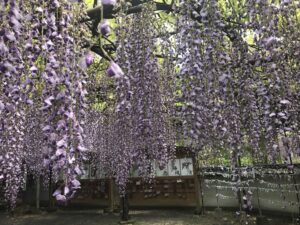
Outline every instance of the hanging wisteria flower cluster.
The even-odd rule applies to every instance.
[[[153,12],[153,6],[150,4],[145,6],[142,12],[134,15],[130,18],[124,20],[125,24],[130,23],[131,27],[126,26],[124,29],[119,31],[119,38],[117,54],[118,58],[117,61],[124,70],[126,77],[117,81],[117,101],[116,121],[118,125],[117,129],[122,129],[118,126],[124,126],[125,118],[127,121],[126,125],[129,129],[132,146],[129,151],[130,157],[138,169],[140,175],[147,176],[153,174],[152,162],[156,162],[160,168],[165,166],[174,153],[175,140],[174,139],[172,126],[169,122],[171,116],[170,111],[171,104],[165,100],[170,93],[163,89],[166,82],[163,77],[164,74],[160,67],[157,57],[155,56],[157,31],[155,29],[155,15]],[[163,109],[168,106],[168,110]]]
[[[178,33],[179,54],[180,78],[182,95],[181,99],[184,103],[181,113],[185,132],[185,136],[196,149],[204,149],[205,147],[229,149],[231,151],[233,168],[241,166],[240,159],[246,146],[252,146],[254,163],[262,163],[266,154],[271,162],[275,162],[279,155],[279,143],[281,143],[285,163],[291,164],[291,153],[299,154],[299,132],[298,115],[299,87],[299,48],[300,44],[296,37],[300,33],[297,17],[297,10],[300,4],[293,1],[274,2],[254,0],[234,5],[229,1],[222,4],[218,1],[189,1],[182,1],[178,9],[180,16],[178,20],[179,35]],[[241,181],[241,170],[237,169],[233,178],[238,186]]]
[[[298,101],[299,49],[294,46],[299,46],[299,42],[295,38],[300,32],[297,26],[297,9],[299,5],[293,1],[285,1],[281,3],[275,3],[253,0],[239,6],[238,12],[227,2],[223,5],[216,1],[182,1],[178,10],[181,15],[178,20],[178,28],[179,58],[182,100],[185,104],[182,111],[186,136],[193,140],[193,144],[201,147],[208,146],[222,146],[233,150],[233,165],[237,163],[243,145],[250,145],[258,158],[266,154],[258,151],[262,144],[266,146],[271,161],[275,160],[278,155],[278,141],[289,142],[289,137],[298,137]],[[299,148],[294,148],[296,155]],[[242,15],[249,20],[242,19]]]
[[[19,188],[22,184],[23,176],[22,160],[24,155],[23,149],[22,149],[24,141],[24,106],[26,102],[26,98],[24,94],[24,90],[21,88],[23,83],[23,73],[26,69],[23,63],[23,44],[26,37],[23,32],[23,27],[21,24],[24,19],[17,1],[1,1],[0,16],[1,23],[0,32],[0,73],[0,127],[0,181],[5,180],[5,198],[10,202],[10,206],[14,208]]]
[[[1,19],[0,36],[0,55],[1,83],[0,108],[1,112],[0,157],[1,161],[0,178],[4,180],[7,200],[11,202],[11,206],[14,207],[18,191],[23,179],[22,172],[23,163],[38,175],[43,170],[50,170],[54,177],[62,179],[64,184],[54,194],[58,200],[65,201],[74,195],[80,184],[76,177],[81,174],[80,165],[84,157],[83,136],[83,122],[86,97],[85,82],[86,76],[83,68],[91,64],[80,48],[81,43],[79,38],[84,32],[79,23],[78,13],[81,6],[77,4],[72,4],[67,1],[59,1],[54,0],[41,2],[32,0],[27,2],[12,0],[1,2],[0,15]],[[32,163],[37,158],[40,164]],[[82,58],[87,61],[82,65]]]
[[[174,69],[169,67],[173,64],[162,67],[154,53],[157,51],[156,38],[157,33],[153,25],[155,20],[152,5],[146,5],[141,13],[128,16],[121,16],[117,21],[119,26],[116,31],[117,39],[117,43],[116,62],[111,62],[106,74],[113,78],[116,86],[116,103],[115,112],[91,112],[89,118],[87,136],[89,148],[96,152],[97,158],[101,169],[107,170],[109,175],[115,178],[121,194],[125,192],[130,172],[133,166],[137,167],[140,175],[145,178],[153,176],[153,165],[154,161],[161,168],[167,165],[168,161],[174,154],[175,140],[175,134],[171,118],[174,106],[173,96],[174,86],[174,79],[170,80],[170,76],[174,75]],[[106,34],[105,22],[100,24],[102,36]],[[166,58],[164,63],[168,63],[168,58]]]
[[[85,101],[87,93],[84,87],[85,83],[85,75],[81,67],[79,69],[78,62],[80,57],[84,58],[87,66],[91,64],[87,56],[81,53],[78,44],[80,43],[73,35],[76,31],[76,18],[70,16],[72,11],[71,5],[67,4],[63,5],[65,12],[59,19],[59,26],[56,25],[56,20],[53,20],[58,6],[51,4],[49,6],[48,22],[48,29],[45,37],[50,39],[55,43],[47,52],[47,57],[49,60],[45,65],[45,70],[42,76],[45,85],[42,92],[45,97],[42,109],[47,119],[44,124],[43,130],[46,135],[46,139],[47,145],[45,145],[43,151],[48,157],[48,168],[58,176],[63,171],[64,187],[56,190],[54,194],[57,200],[64,201],[73,196],[77,189],[80,188],[80,183],[75,176],[81,175],[80,162],[84,157],[83,136],[82,138],[83,130],[82,126],[84,117]]]

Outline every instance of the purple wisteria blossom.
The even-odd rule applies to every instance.
[[[112,6],[116,5],[117,1],[118,0],[102,0],[101,3],[102,1],[102,5],[114,5]]]
[[[101,33],[103,36],[107,36],[111,31],[109,24],[110,23],[106,20],[103,21],[103,22],[99,24],[99,29]]]
[[[111,77],[114,77],[119,78],[123,76],[124,76],[124,72],[122,70],[119,65],[114,62],[111,62],[109,68],[107,70],[107,75]]]

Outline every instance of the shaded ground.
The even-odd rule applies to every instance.
[[[138,211],[131,211],[131,215],[134,225],[230,225],[247,224],[252,225],[256,224],[254,216],[247,217],[245,222],[240,223],[238,217],[232,212],[224,212],[218,213],[212,212],[208,212],[204,215],[198,216],[193,214],[191,210],[140,210]],[[120,220],[119,214],[105,214],[100,211],[78,211],[59,211],[52,213],[43,212],[39,214],[25,215],[18,215],[10,218],[7,214],[0,213],[0,225],[116,225]],[[293,224],[282,220],[273,218],[268,220],[270,225],[288,225]]]

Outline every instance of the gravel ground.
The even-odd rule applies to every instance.
[[[238,225],[242,224],[255,225],[255,217],[248,217],[245,221],[240,223],[238,218],[231,212],[226,212],[222,211],[221,213],[210,212],[206,212],[205,215],[198,216],[193,214],[191,210],[141,210],[137,211],[131,211],[130,214],[134,225]],[[0,225],[114,225],[119,224],[120,218],[118,214],[105,214],[99,211],[59,211],[51,213],[42,212],[38,214],[24,215],[18,215],[11,217],[4,213],[0,214]],[[290,223],[274,219],[269,221],[269,225],[290,225]]]

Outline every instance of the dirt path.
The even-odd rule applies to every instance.
[[[140,210],[138,211],[131,211],[131,215],[134,225],[239,225],[238,220],[233,212],[224,212],[217,214],[214,212],[208,212],[204,215],[200,216],[194,215],[191,210]],[[95,211],[59,211],[54,213],[47,213],[43,212],[39,214],[16,216],[12,218],[4,214],[0,214],[0,225],[114,225],[118,224],[120,216],[117,214],[110,215]],[[289,225],[289,223],[273,219],[269,224],[272,225]],[[255,225],[255,217],[248,217],[246,221],[241,224]]]

